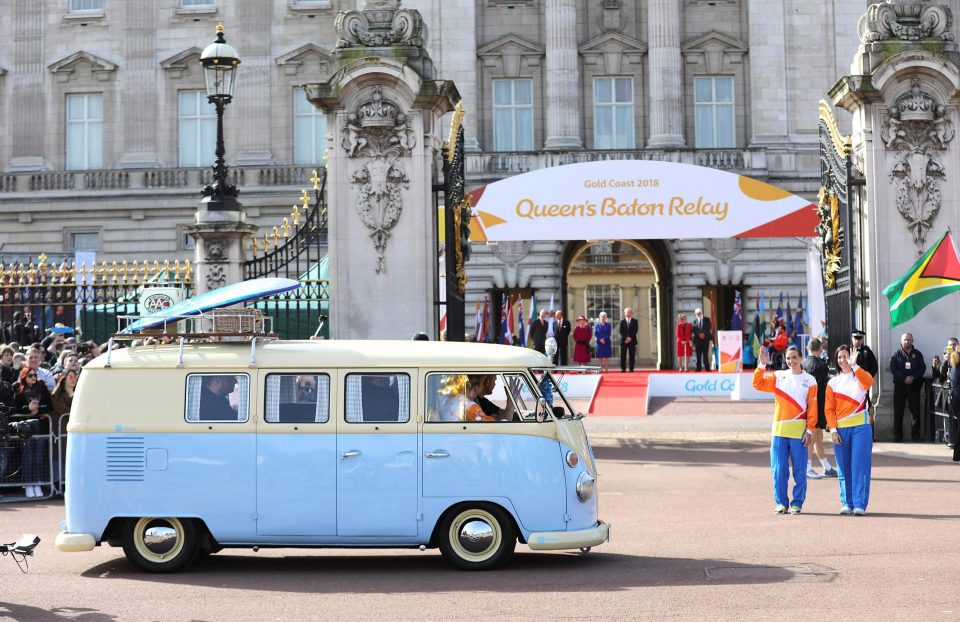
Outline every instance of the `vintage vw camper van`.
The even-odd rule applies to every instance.
[[[184,569],[198,556],[230,547],[436,547],[458,569],[479,570],[495,567],[510,557],[518,540],[535,550],[588,549],[608,540],[610,527],[598,518],[596,464],[582,423],[548,372],[549,359],[529,349],[495,345],[400,341],[255,341],[136,347],[105,354],[84,367],[70,417],[67,459],[66,523],[55,544],[62,551],[88,551],[103,543],[122,547],[132,563],[144,571],[167,572]]]

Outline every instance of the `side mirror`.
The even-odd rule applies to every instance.
[[[545,398],[541,397],[537,401],[537,406],[535,412],[535,418],[537,423],[541,423],[545,421],[546,417],[547,410],[549,406]]]

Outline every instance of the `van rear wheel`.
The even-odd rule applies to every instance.
[[[516,534],[511,519],[502,508],[487,504],[479,504],[472,507],[463,508],[450,514],[441,529],[439,547],[444,557],[457,568],[464,570],[486,570],[494,568],[502,564],[513,554],[516,544]]]
[[[196,559],[199,551],[199,540],[197,528],[193,520],[189,519],[144,517],[128,519],[124,526],[122,545],[127,558],[140,570],[157,573],[176,572],[184,569]]]

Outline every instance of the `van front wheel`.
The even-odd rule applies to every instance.
[[[123,548],[127,558],[139,569],[148,572],[160,573],[180,571],[190,565],[195,559],[199,551],[199,541],[197,528],[193,520],[173,518],[151,518],[145,517],[128,519],[125,524],[122,538]]]
[[[486,570],[494,568],[502,564],[513,554],[516,544],[516,535],[511,518],[500,508],[486,503],[452,512],[442,526],[439,547],[444,557],[457,568],[464,570]]]

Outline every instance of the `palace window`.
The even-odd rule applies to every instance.
[[[72,13],[76,12],[97,11],[102,10],[102,0],[70,0],[69,5],[69,11]]]
[[[296,88],[294,94],[294,163],[303,165],[318,166],[322,164],[326,151],[326,128],[327,120],[326,115],[319,110],[307,100],[305,91],[301,88]]]
[[[730,148],[735,146],[734,105],[734,94],[733,77],[711,76],[695,78],[695,131],[697,148]]]
[[[210,166],[215,159],[216,137],[216,114],[214,106],[208,102],[205,91],[181,91],[179,95],[179,166],[184,167],[203,167]]]
[[[66,104],[67,112],[66,167],[72,170],[97,169],[103,167],[103,98],[101,94],[84,94],[80,95],[68,95]]]
[[[594,145],[596,149],[633,149],[635,144],[633,87],[633,79],[625,77],[595,78],[594,83]]]
[[[214,0],[181,0],[181,8],[187,8],[210,7],[214,5]]]
[[[532,79],[513,79],[511,80],[493,80],[494,102],[494,151],[533,151],[533,120]]]

